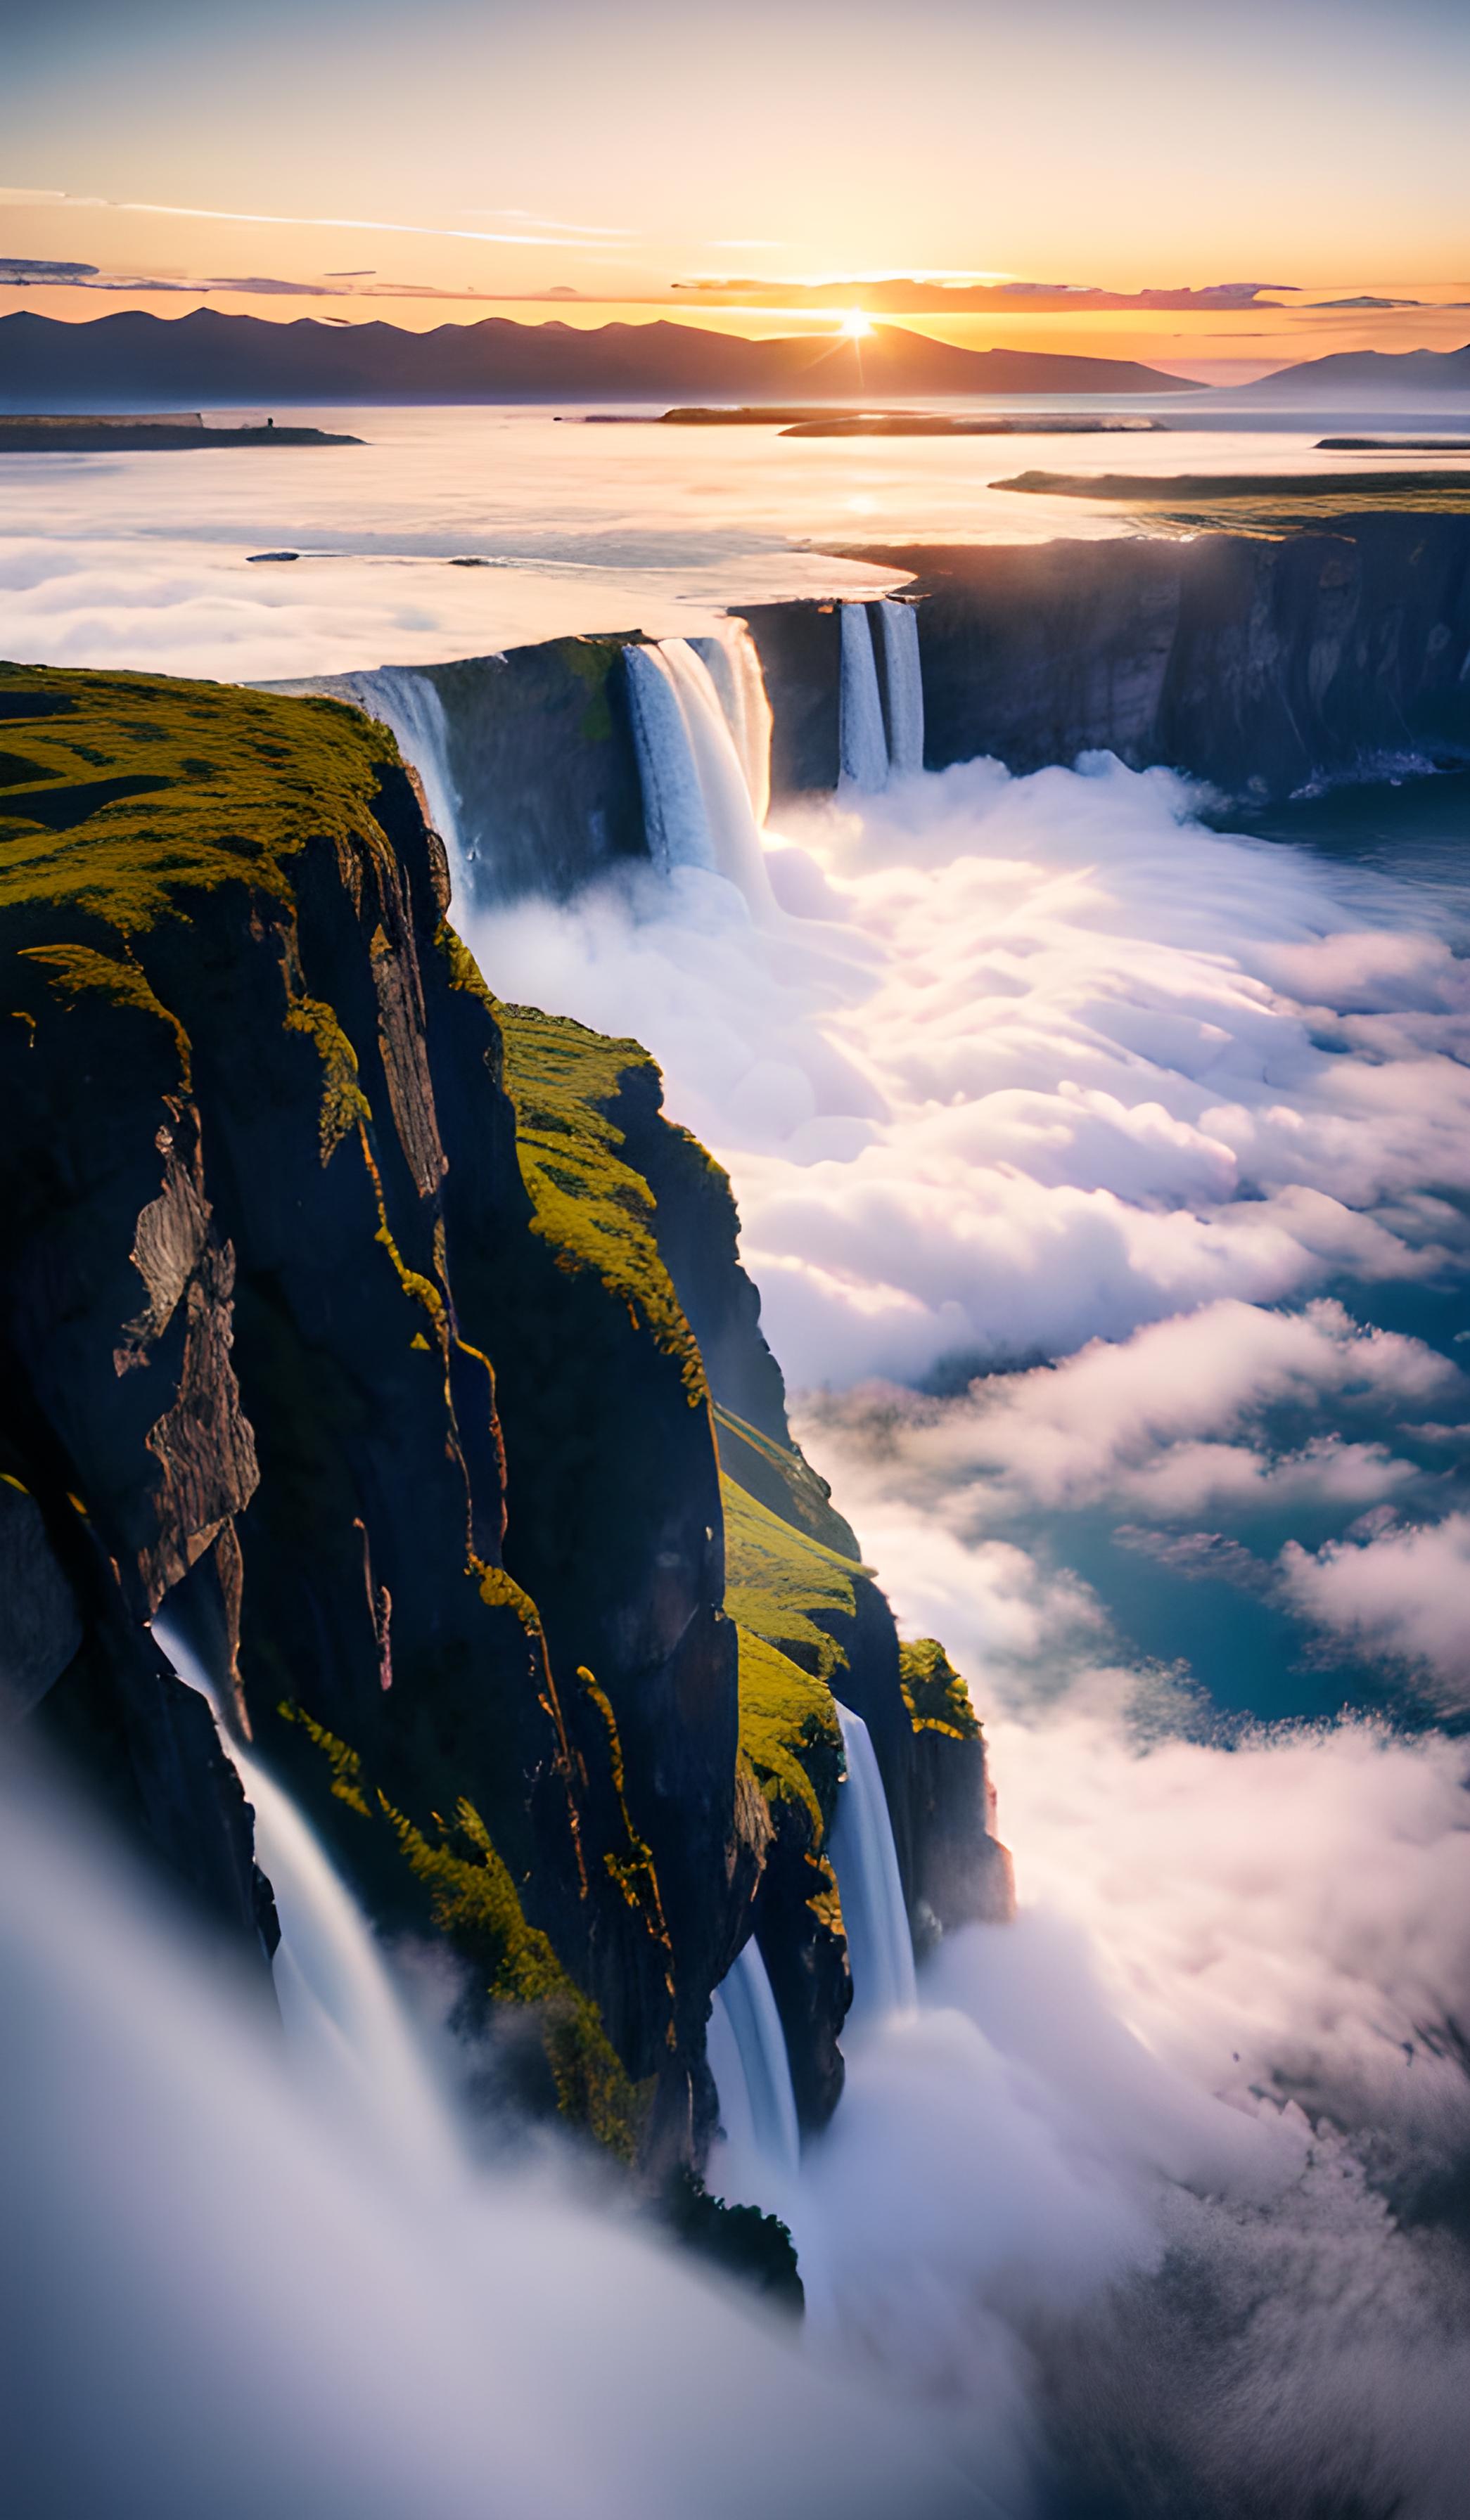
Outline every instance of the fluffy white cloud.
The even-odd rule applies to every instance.
[[[1358,1540],[1349,1537],[1330,1543],[1314,1553],[1292,1542],[1283,1552],[1282,1571],[1290,1596],[1303,1611],[1327,1628],[1372,1651],[1405,1663],[1428,1677],[1432,1694],[1445,1706],[1459,1711],[1470,1705],[1470,1513],[1455,1511],[1435,1522],[1384,1529]]]
[[[836,806],[788,825],[820,880],[820,917],[758,924],[730,885],[686,872],[674,885],[469,922],[495,984],[648,1040],[665,1064],[670,1105],[731,1164],[772,1342],[795,1381],[845,1383],[876,1372],[913,1379],[947,1353],[1009,1359],[1057,1354],[1225,1298],[1272,1305],[1334,1279],[1428,1275],[1464,1237],[1456,1212],[1423,1188],[1470,1189],[1470,1005],[1464,966],[1411,922],[1410,901],[1290,851],[1216,836],[1191,824],[1179,782],[1112,765],[1018,780],[983,762],[906,785],[855,813]]]

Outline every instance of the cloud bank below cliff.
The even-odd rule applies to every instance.
[[[1110,2492],[1132,2520],[1299,2514],[1313,2484],[1329,2508],[1449,2520],[1467,2449],[1453,2343],[1470,2286],[1442,2211],[1470,2159],[1470,2095],[1454,2027],[1469,2007],[1470,1765],[1463,1743],[1358,1716],[1321,1725],[1223,1725],[1182,1669],[1138,1654],[1084,1570],[1099,1526],[1143,1558],[1270,1608],[1310,1650],[1352,1644],[1362,1681],[1415,1679],[1431,1704],[1464,1694],[1451,1610],[1465,1559],[1455,1468],[1470,1399],[1456,1351],[1426,1334],[1441,1289],[1463,1282],[1467,1013],[1463,901],[1199,829],[1178,782],[1100,763],[1019,781],[981,763],[792,827],[767,862],[788,915],[760,929],[729,888],[704,877],[494,918],[478,942],[493,984],[648,1040],[665,1063],[668,1102],[730,1165],[772,1342],[805,1396],[797,1422],[910,1633],[941,1635],[975,1683],[1021,1888],[1019,1923],[954,1937],[926,1975],[924,2011],[852,2058],[848,2100],[810,2174],[844,2352],[880,2387],[895,2378],[975,2460],[985,2445],[1017,2508],[1069,2514]],[[1426,1335],[1372,1321],[1385,1290],[1422,1290]]]

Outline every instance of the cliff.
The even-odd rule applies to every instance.
[[[911,574],[918,607],[928,769],[990,754],[1020,773],[1108,748],[1132,766],[1170,765],[1238,795],[1281,797],[1317,779],[1354,776],[1381,756],[1470,752],[1470,517],[1368,515],[1276,537],[1225,534],[1007,546],[865,548],[851,556]],[[808,604],[742,608],[760,654],[773,711],[772,790],[776,796],[830,789],[837,784],[838,630],[833,608]]]
[[[834,2103],[848,1983],[840,1903],[824,1848],[841,1768],[832,1685],[868,1717],[885,1763],[916,1915],[1000,1897],[974,1730],[956,1727],[945,1831],[971,1847],[962,1888],[925,1854],[931,1743],[904,1692],[892,1620],[821,1485],[792,1447],[725,1178],[662,1113],[659,1075],[642,1050],[495,1000],[449,922],[446,864],[390,735],[339,704],[149,678],[0,668],[6,749],[0,792],[0,1088],[10,1119],[0,1162],[0,1328],[7,1369],[0,1423],[0,1657],[20,1718],[64,1756],[223,1928],[258,1951],[274,1933],[267,1890],[252,1868],[247,1812],[204,1704],[161,1664],[148,1623],[165,1604],[205,1655],[232,1722],[285,1775],[383,1927],[443,1937],[463,1963],[465,2018],[528,2026],[510,2046],[527,2092],[648,2174],[701,2159],[713,2118],[703,2046],[710,1992],[753,1929],[771,1966],[808,2124]]]

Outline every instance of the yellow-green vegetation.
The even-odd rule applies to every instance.
[[[794,1445],[781,1444],[719,1403],[713,1407],[721,1465],[740,1486],[806,1535],[856,1565],[860,1554],[850,1527],[831,1505],[828,1487]]]
[[[824,1685],[849,1662],[845,1645],[811,1614],[850,1619],[855,1615],[852,1563],[773,1513],[723,1473],[721,1483],[726,1544],[726,1609],[740,1625],[813,1670]]]
[[[973,1710],[965,1681],[950,1662],[942,1645],[935,1639],[922,1639],[899,1643],[900,1685],[914,1732],[932,1731],[960,1740],[980,1737],[983,1730]]]
[[[499,1013],[496,1000],[484,981],[473,955],[447,920],[441,920],[434,940],[448,968],[450,984],[453,988],[476,996],[491,1013]]]
[[[485,1566],[479,1569],[481,1598],[487,1606],[512,1608],[526,1633],[539,1642],[543,1642],[539,1613],[529,1595],[503,1566]]]
[[[96,991],[118,1005],[130,1006],[161,1022],[172,1034],[178,1054],[182,1086],[187,1093],[192,1083],[192,1047],[182,1023],[158,998],[142,968],[126,954],[114,958],[86,945],[60,945],[21,947],[23,956],[51,973],[54,986],[70,995]]]
[[[331,1766],[333,1795],[371,1825],[388,1825],[413,1876],[427,1893],[434,1925],[474,1967],[485,1995],[495,2003],[536,2008],[543,2049],[562,2116],[625,2163],[634,2159],[653,2086],[633,2084],[607,2036],[598,2007],[565,1970],[545,1933],[528,1922],[513,1879],[478,1811],[466,1800],[459,1801],[453,1822],[436,1820],[436,1837],[432,1839],[383,1794],[364,1783],[359,1754],[293,1704],[280,1707],[283,1718],[299,1726]]]
[[[533,1209],[533,1230],[553,1247],[559,1265],[572,1275],[588,1270],[623,1301],[633,1322],[650,1332],[659,1348],[678,1361],[690,1406],[701,1406],[708,1397],[703,1362],[656,1243],[652,1223],[655,1200],[645,1181],[619,1156],[624,1136],[601,1106],[615,1100],[628,1071],[652,1068],[649,1055],[635,1042],[604,1038],[574,1021],[506,1004],[496,1009],[505,1047],[505,1085],[516,1109],[519,1161]]]
[[[23,766],[37,775],[0,788],[0,909],[71,906],[128,937],[145,932],[187,895],[241,879],[289,903],[289,861],[312,837],[347,842],[370,832],[379,771],[398,758],[391,735],[358,711],[324,699],[290,698],[227,686],[136,674],[86,673],[0,664],[0,694],[8,699],[6,734],[24,742]],[[35,697],[37,715],[10,715],[23,707],[23,696]],[[133,793],[108,793],[123,782],[137,783]]]
[[[361,1122],[371,1122],[371,1108],[358,1081],[358,1059],[333,1009],[326,1002],[304,997],[292,1004],[285,1018],[287,1030],[300,1031],[313,1041],[322,1062],[324,1080],[320,1118],[321,1163],[327,1164],[339,1144]]]
[[[805,1810],[813,1851],[822,1845],[841,1768],[841,1736],[831,1690],[758,1633],[739,1627],[739,1741],[768,1801],[782,1801]]]
[[[721,1478],[726,1550],[725,1607],[739,1628],[740,1743],[767,1799],[803,1807],[810,1822],[810,1852],[819,1853],[834,1805],[842,1759],[841,1736],[832,1692],[834,1676],[849,1665],[847,1648],[829,1625],[855,1617],[854,1564],[768,1509],[725,1473]]]
[[[618,1885],[628,1905],[637,1912],[664,1953],[664,1975],[671,2011],[666,2040],[674,2045],[672,2014],[675,1999],[671,1940],[668,1932],[655,1860],[650,1845],[634,1825],[626,1800],[623,1753],[612,1703],[588,1669],[578,1666],[577,1679],[599,1714],[607,1733],[612,1778],[629,1852],[625,1857],[608,1851],[604,1859],[609,1875]]]

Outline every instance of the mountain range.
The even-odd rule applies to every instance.
[[[862,341],[809,336],[760,340],[662,321],[576,329],[560,321],[528,324],[497,318],[416,333],[377,321],[340,326],[310,318],[285,323],[203,309],[173,320],[131,310],[74,324],[23,311],[0,318],[0,410],[54,411],[299,401],[314,404],[513,402],[569,399],[655,400],[709,395],[742,400],[1050,393],[1173,393],[1197,390],[1189,381],[1131,361],[999,349],[970,351],[891,326],[876,327]]]
[[[1420,349],[1399,353],[1375,351],[1341,352],[1283,369],[1262,379],[1244,390],[1253,396],[1290,395],[1309,404],[1357,398],[1401,400],[1423,393],[1455,392],[1470,398],[1470,346],[1443,352]]]

